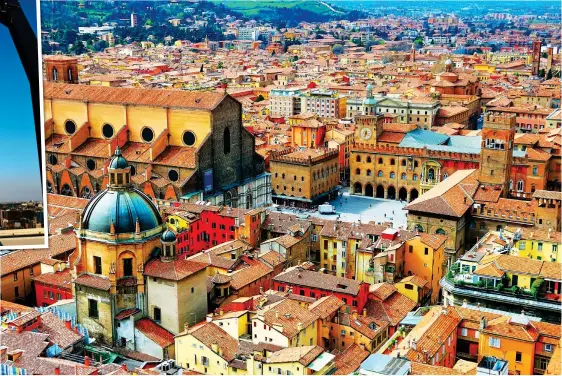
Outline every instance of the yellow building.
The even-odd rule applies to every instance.
[[[400,281],[394,284],[399,293],[420,304],[422,303],[430,290],[429,289],[428,282],[424,279],[418,276],[413,275],[404,278]]]
[[[334,149],[288,149],[271,154],[270,169],[272,177],[272,200],[277,203],[293,203],[298,206],[309,206],[315,203],[321,203],[329,200],[337,194],[339,179],[339,168],[338,159],[339,151]]]
[[[262,365],[263,371],[262,375],[324,375],[328,371],[333,368],[335,355],[325,352],[323,348],[319,346],[304,346],[297,348],[286,348],[272,353]]]
[[[330,324],[330,336],[331,340],[330,349],[336,349],[339,351],[343,351],[354,344],[358,345],[365,349],[371,353],[377,351],[388,338],[389,324],[387,321],[379,320],[366,315],[366,309],[361,315],[355,311],[351,313],[339,312]]]
[[[265,310],[258,310],[256,315],[251,319],[252,323],[252,341],[255,345],[261,342],[266,343],[272,343],[280,346],[289,347],[313,346],[317,345],[317,336],[318,332],[317,327],[318,316],[313,313],[293,300],[286,299],[278,303],[271,304],[269,309]]]
[[[236,357],[236,353],[238,350],[238,341],[214,323],[206,321],[190,328],[186,326],[184,331],[178,334],[175,338],[175,344],[176,360],[177,364],[186,369],[195,371],[203,374],[220,375],[229,375],[229,365]]]
[[[541,261],[562,262],[562,257],[560,257],[558,251],[562,249],[562,233],[545,229],[529,228],[505,228],[505,236],[515,236],[513,247],[510,253],[515,256],[524,257]]]
[[[406,249],[404,259],[404,274],[408,276],[416,276],[428,282],[427,286],[431,291],[431,303],[436,303],[440,290],[439,282],[444,275],[446,266],[445,247],[447,236],[438,234],[421,233],[406,242]],[[418,298],[412,300],[419,302]],[[419,280],[417,285],[421,284]]]
[[[479,359],[484,356],[495,356],[496,358],[508,361],[509,372],[513,374],[531,375],[535,374],[534,367],[535,341],[537,341],[539,334],[527,318],[523,317],[510,319],[504,315],[498,319],[492,320],[488,323],[485,319],[481,322],[481,326],[478,344],[478,353]]]

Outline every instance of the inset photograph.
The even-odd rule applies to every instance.
[[[2,49],[0,56],[0,70],[2,71],[3,87],[0,91],[0,102],[3,116],[0,125],[0,249],[43,248],[47,246],[46,225],[46,193],[42,171],[44,165],[42,161],[44,140],[40,117],[40,90],[39,79],[40,64],[37,38],[38,10],[36,1],[7,0],[0,2],[0,45]]]

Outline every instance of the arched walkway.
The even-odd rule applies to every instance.
[[[407,192],[406,188],[402,187],[399,191],[399,200],[403,201],[407,201]]]
[[[396,198],[396,191],[395,187],[391,186],[389,186],[388,189],[388,193],[387,198],[391,200],[395,200]]]
[[[365,187],[365,193],[364,195],[368,197],[373,197],[373,186],[369,183],[367,183]]]
[[[354,185],[354,191],[352,191],[356,194],[362,194],[362,187],[361,183],[357,182]]]
[[[378,185],[376,191],[376,198],[384,198],[384,187],[382,185]]]
[[[410,195],[410,201],[412,201],[416,199],[419,195],[418,191],[415,188],[411,190]]]

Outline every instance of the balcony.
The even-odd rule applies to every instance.
[[[546,311],[555,312],[559,315],[562,311],[560,303],[560,295],[556,293],[556,297],[551,297],[555,294],[547,294],[541,293],[536,297],[526,290],[509,287],[496,288],[470,282],[473,276],[468,274],[455,275],[448,274],[440,280],[440,285],[444,290],[453,295],[469,297],[473,299],[481,299],[502,304],[512,305],[520,309],[523,307],[531,310],[536,309]]]

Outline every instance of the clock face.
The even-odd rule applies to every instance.
[[[371,129],[367,128],[363,128],[362,130],[361,128],[360,136],[363,140],[367,140],[371,139],[372,135],[372,133]]]

